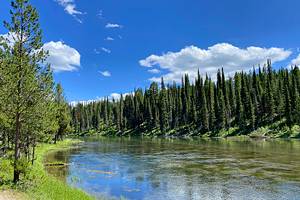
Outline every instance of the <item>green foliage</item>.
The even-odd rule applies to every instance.
[[[16,171],[17,169],[20,173],[21,174],[25,176],[26,176],[31,169],[30,166],[31,168],[31,163],[26,159],[28,158],[22,157],[21,158],[17,160],[16,165]]]
[[[298,125],[294,125],[291,129],[291,137],[294,138],[300,138],[300,126]]]
[[[7,183],[12,180],[13,169],[12,166],[12,160],[11,160],[7,158],[0,158],[0,187],[1,189],[1,185]]]

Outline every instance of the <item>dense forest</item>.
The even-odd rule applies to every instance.
[[[16,0],[11,3],[11,22],[4,22],[4,26],[8,32],[5,36],[0,36],[0,158],[7,158],[12,161],[14,177],[13,178],[15,183],[19,181],[20,175],[25,173],[29,165],[34,163],[35,158],[35,148],[38,142],[55,141],[61,139],[63,134],[70,131],[70,118],[68,106],[63,95],[63,90],[60,84],[54,83],[50,65],[45,62],[48,53],[43,50],[42,36],[42,32],[39,26],[38,15],[37,11],[29,4],[27,0]]]
[[[183,76],[181,84],[165,84],[162,77],[160,85],[154,82],[147,90],[137,89],[131,94],[124,96],[121,95],[120,99],[114,100],[105,99],[86,104],[78,104],[75,106],[71,106],[72,120],[72,125],[77,133],[94,130],[94,131],[114,134],[139,133],[143,132],[151,135],[156,134],[181,134],[217,136],[220,131],[230,132],[230,134],[246,134],[260,127],[277,122],[281,126],[289,128],[300,123],[300,73],[299,69],[296,65],[291,69],[281,69],[276,71],[272,69],[271,61],[269,59],[264,67],[253,68],[249,73],[241,72],[236,72],[233,77],[225,77],[223,69],[218,71],[216,80],[212,80],[207,74],[203,79],[198,71],[198,77],[193,81],[190,81],[188,75]]]

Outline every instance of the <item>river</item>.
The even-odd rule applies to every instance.
[[[164,200],[209,199],[223,200],[228,199],[244,200],[263,199],[300,199],[300,140],[256,140],[247,138],[209,139],[169,139],[125,138],[96,137],[86,138],[84,143],[71,150],[54,152],[48,155],[45,162],[62,161],[69,164],[64,167],[47,167],[48,172],[72,186],[83,190],[97,198],[117,199],[121,198],[130,199]]]

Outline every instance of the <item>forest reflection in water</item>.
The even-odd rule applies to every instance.
[[[48,172],[65,181],[72,186],[82,189],[96,197],[118,198],[123,197],[130,199],[296,199],[300,197],[300,140],[255,140],[247,138],[207,139],[166,139],[98,137],[88,138],[77,148],[71,150],[55,152],[48,155],[46,162],[60,161],[69,164],[62,167],[47,167]]]

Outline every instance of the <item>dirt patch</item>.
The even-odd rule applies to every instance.
[[[0,200],[24,200],[26,199],[24,194],[9,190],[4,190],[6,191],[0,191]]]

